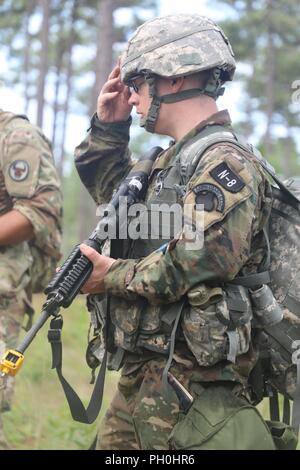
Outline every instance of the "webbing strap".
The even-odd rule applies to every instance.
[[[249,144],[240,136],[236,134],[232,131],[224,127],[223,131],[217,130],[212,126],[210,130],[208,138],[204,140],[203,145],[198,151],[199,161],[204,152],[217,143],[222,144],[230,144],[252,154],[265,170],[273,179],[279,187],[285,194],[289,204],[293,206],[296,210],[300,211],[300,201],[284,184],[277,176],[273,167],[263,158],[261,154],[256,148]],[[226,137],[224,134],[224,130],[226,131]]]
[[[226,332],[227,338],[228,336],[229,345],[229,349],[227,355],[227,360],[233,363],[237,362],[236,361],[237,354],[238,348],[238,338],[239,340],[238,334],[236,330],[230,330]]]
[[[67,382],[62,373],[62,353],[61,332],[63,324],[63,320],[60,316],[52,319],[50,323],[50,328],[48,332],[48,339],[51,345],[52,353],[52,368],[55,368],[60,382],[64,391],[70,410],[72,416],[74,420],[82,423],[89,424],[93,423],[98,416],[102,403],[106,367],[107,357],[107,352],[106,350],[103,358],[90,401],[87,408],[85,408],[81,400],[70,384]]]
[[[243,276],[240,276],[235,278],[228,283],[228,284],[241,285],[244,287],[248,288],[252,288],[259,285],[264,284],[268,284],[270,281],[270,275],[268,271],[262,271],[264,272],[255,273]]]
[[[298,360],[297,365],[297,376],[296,389],[294,397],[293,405],[292,420],[292,427],[297,436],[298,436],[300,424],[300,363]]]
[[[269,398],[269,409],[270,417],[271,421],[280,421],[279,405],[278,396],[278,392],[273,388],[272,387]]]
[[[300,302],[293,297],[287,294],[282,304],[294,313],[299,314],[300,310]]]
[[[282,420],[285,424],[290,425],[291,419],[291,410],[290,403],[289,399],[285,396],[284,395],[283,410],[283,416]]]
[[[185,299],[183,299],[178,306],[178,309],[175,313],[175,310],[174,311],[174,323],[171,334],[170,338],[170,342],[169,355],[167,362],[163,371],[162,378],[162,382],[165,389],[167,391],[169,386],[168,379],[168,374],[173,358],[174,351],[175,347],[175,343],[176,333],[178,325],[185,303]],[[172,309],[176,309],[173,305]]]
[[[205,88],[194,88],[196,89],[191,89],[183,90],[183,91],[171,94],[161,95],[163,96],[157,96],[157,98],[160,102],[169,104],[188,99],[205,94],[210,94],[208,95],[214,97],[213,93],[204,93],[206,92]]]

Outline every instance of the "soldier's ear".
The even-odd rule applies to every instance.
[[[184,82],[184,77],[179,77],[175,78],[172,78],[171,80],[171,84],[174,92],[175,92],[179,91],[182,87]]]

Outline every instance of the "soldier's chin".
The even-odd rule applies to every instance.
[[[146,124],[146,120],[147,118],[142,115],[140,115],[139,126],[143,128],[145,128]]]

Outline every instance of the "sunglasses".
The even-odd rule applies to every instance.
[[[138,93],[141,87],[145,82],[145,78],[141,77],[138,77],[138,78],[131,80],[130,81],[128,84],[129,90],[132,95],[133,92]],[[139,83],[135,82],[138,80],[143,80]]]

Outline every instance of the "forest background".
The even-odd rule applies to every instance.
[[[220,100],[219,108],[229,107],[234,121],[235,128],[259,148],[282,177],[300,177],[300,5],[298,0],[201,0],[180,2],[175,0],[69,0],[0,0],[0,108],[27,114],[32,122],[42,127],[52,143],[56,164],[61,178],[64,197],[63,257],[65,258],[74,245],[88,236],[97,222],[95,207],[77,175],[73,163],[73,149],[84,137],[89,126],[89,118],[94,113],[98,94],[110,71],[124,48],[127,39],[140,23],[159,15],[177,12],[207,14],[223,27],[233,46],[237,61],[237,70],[234,82],[228,86],[225,95]],[[16,449],[86,449],[91,442],[97,425],[87,426],[73,422],[54,372],[50,372],[50,354],[45,327],[26,354],[26,362],[18,377],[13,411],[4,417],[11,441]],[[67,376],[86,400],[91,392],[88,369],[84,362],[88,324],[84,298],[78,298],[64,314],[66,321],[64,329],[65,360],[64,369]],[[140,131],[135,117],[131,132],[131,149],[137,158],[151,145],[165,145],[168,141]],[[105,397],[111,397],[116,384],[117,374],[108,374]],[[43,296],[36,296],[35,303],[37,314],[43,301]],[[102,413],[109,402],[106,398]]]

